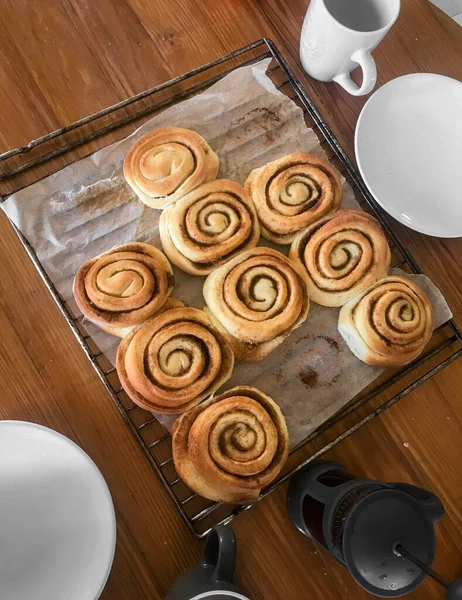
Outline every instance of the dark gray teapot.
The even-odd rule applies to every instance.
[[[186,572],[175,582],[168,594],[166,600],[206,600],[249,600],[245,593],[233,583],[237,551],[236,538],[232,528],[225,526],[215,526],[207,537],[205,548],[199,564],[197,567]]]

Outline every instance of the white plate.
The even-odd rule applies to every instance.
[[[7,600],[96,600],[100,595],[108,577],[114,554],[116,534],[114,509],[107,485],[94,463],[78,446],[57,432],[35,424],[15,421],[1,421],[0,426],[0,598]]]
[[[356,156],[361,175],[377,202],[398,221],[419,232],[438,237],[462,237],[462,83],[447,77],[431,74],[413,74],[394,79],[377,90],[363,108],[356,127],[355,144]]]

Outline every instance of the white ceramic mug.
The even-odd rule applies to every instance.
[[[370,53],[381,41],[397,19],[400,11],[400,0],[311,0],[302,28],[300,52],[302,66],[309,75],[318,80],[326,82],[335,81],[351,94],[357,96],[368,94],[375,86],[377,75],[376,65]],[[361,86],[357,86],[348,75],[359,65],[363,72],[363,81]]]

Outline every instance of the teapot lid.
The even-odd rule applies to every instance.
[[[241,600],[249,600],[249,598],[238,593],[231,591],[224,590],[220,591],[209,591],[195,596],[190,600],[206,600],[204,599],[213,600],[228,600],[232,599]]]
[[[434,530],[431,521],[417,500],[405,493],[394,489],[383,489],[367,496],[348,514],[343,533],[343,550],[345,562],[349,571],[358,583],[372,594],[383,597],[394,597],[402,595],[414,589],[425,577],[424,573],[394,553],[393,549],[396,544],[401,544],[426,564],[432,564],[436,546]]]

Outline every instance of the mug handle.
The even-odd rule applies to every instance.
[[[344,88],[349,93],[354,96],[358,96],[365,95],[371,92],[376,83],[377,77],[377,70],[375,62],[369,51],[365,49],[361,49],[354,52],[351,56],[351,60],[356,63],[361,67],[363,74],[363,79],[362,84],[359,88],[351,79],[349,73],[343,73],[333,78],[333,80]]]
[[[201,567],[206,569],[212,567],[213,569],[210,579],[214,582],[223,582],[232,583],[234,578],[235,565],[236,561],[236,538],[234,532],[230,527],[224,526],[215,526],[210,532],[207,538],[206,544],[200,562]]]

